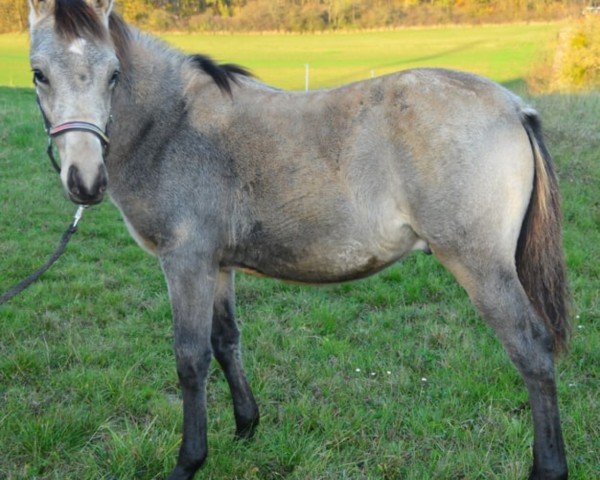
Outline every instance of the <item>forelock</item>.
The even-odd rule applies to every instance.
[[[55,22],[55,29],[57,34],[68,40],[73,40],[79,38],[86,38],[94,40],[106,40],[108,35],[107,29],[99,16],[93,8],[83,0],[55,0],[54,18]]]

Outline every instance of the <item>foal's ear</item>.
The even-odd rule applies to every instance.
[[[55,0],[29,0],[30,11],[29,16],[29,21],[30,27],[32,27],[41,20],[51,14],[54,10],[55,4]]]
[[[111,12],[114,5],[114,0],[85,0],[91,7],[95,9],[97,13],[101,14],[107,20]]]

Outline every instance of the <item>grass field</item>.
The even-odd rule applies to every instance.
[[[245,365],[263,417],[255,440],[235,443],[230,398],[224,377],[214,364],[208,383],[210,457],[198,479],[524,479],[531,462],[531,421],[525,388],[496,339],[478,316],[462,290],[431,256],[414,255],[403,263],[365,281],[325,288],[302,287],[238,275],[238,317],[243,330]],[[173,357],[170,309],[159,264],[133,244],[115,207],[107,203],[89,210],[76,237],[59,263],[28,291],[0,309],[0,479],[161,479],[173,467],[180,438],[181,407]],[[598,479],[600,440],[598,397],[600,282],[599,126],[600,94],[584,96],[552,96],[531,98],[546,120],[549,144],[556,158],[564,199],[566,248],[574,300],[574,335],[570,354],[558,364],[558,388],[572,479]],[[314,84],[326,85],[366,77],[371,69],[403,68],[420,62],[474,70],[504,81],[522,78],[543,38],[553,35],[555,26],[479,28],[438,30],[311,36],[200,37],[197,48],[223,60],[247,64],[269,83],[298,89],[303,86],[303,63],[314,65]],[[51,253],[75,208],[63,198],[60,185],[44,155],[45,140],[32,89],[1,87],[0,100],[0,292],[25,276]],[[26,66],[24,37],[0,37],[0,84],[29,85],[29,74],[5,69],[7,64]],[[192,50],[189,36],[173,40]],[[396,47],[407,61],[393,60]],[[378,40],[370,52],[368,36]],[[477,43],[470,36],[488,39]]]

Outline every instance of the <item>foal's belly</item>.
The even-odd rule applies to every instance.
[[[427,250],[427,244],[419,238],[407,223],[394,227],[393,236],[385,235],[385,231],[367,235],[368,229],[355,236],[346,236],[342,238],[336,235],[326,235],[316,238],[294,238],[286,242],[266,241],[262,239],[247,248],[247,256],[238,260],[233,266],[247,273],[301,283],[333,283],[354,280],[374,274],[404,257],[413,250]]]

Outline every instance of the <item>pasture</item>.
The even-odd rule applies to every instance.
[[[242,331],[246,369],[263,416],[255,438],[248,442],[233,441],[234,424],[227,384],[216,363],[212,367],[208,387],[210,455],[198,478],[217,479],[524,479],[530,465],[531,423],[525,388],[496,338],[475,312],[463,291],[433,257],[418,254],[370,279],[326,288],[305,287],[238,275],[238,317]],[[180,438],[181,408],[173,352],[169,301],[159,264],[135,245],[115,208],[107,202],[86,212],[80,230],[57,265],[25,293],[0,308],[0,479],[162,479],[174,465]],[[247,66],[268,83],[287,88],[303,88],[305,62],[312,65],[311,87],[335,85],[408,67],[434,65],[471,70],[517,87],[541,48],[559,29],[554,24],[432,29],[327,35],[170,36],[166,38],[189,51],[199,51]],[[528,99],[541,111],[561,182],[565,217],[565,245],[574,300],[572,351],[557,364],[558,387],[571,479],[597,478],[600,443],[598,396],[600,284],[600,206],[597,199],[600,180],[600,94],[582,96],[542,96]],[[51,253],[75,209],[63,196],[59,181],[44,155],[45,138],[34,94],[30,86],[25,36],[0,36],[0,109],[0,292],[30,273]]]
[[[256,35],[195,35],[173,34],[162,36],[166,41],[191,53],[208,53],[218,61],[238,63],[248,67],[265,82],[286,89],[304,89],[304,69],[307,62],[311,68],[310,83],[311,88],[329,87],[367,78],[373,74],[380,75],[403,69],[426,66],[437,66],[467,70],[507,83],[518,81],[526,74],[544,45],[555,37],[560,27],[558,23],[528,25],[524,24],[477,27],[416,28],[394,31],[372,32],[354,32],[314,35]],[[31,79],[27,55],[28,43],[27,34],[15,35],[0,35],[0,86],[31,86]]]

